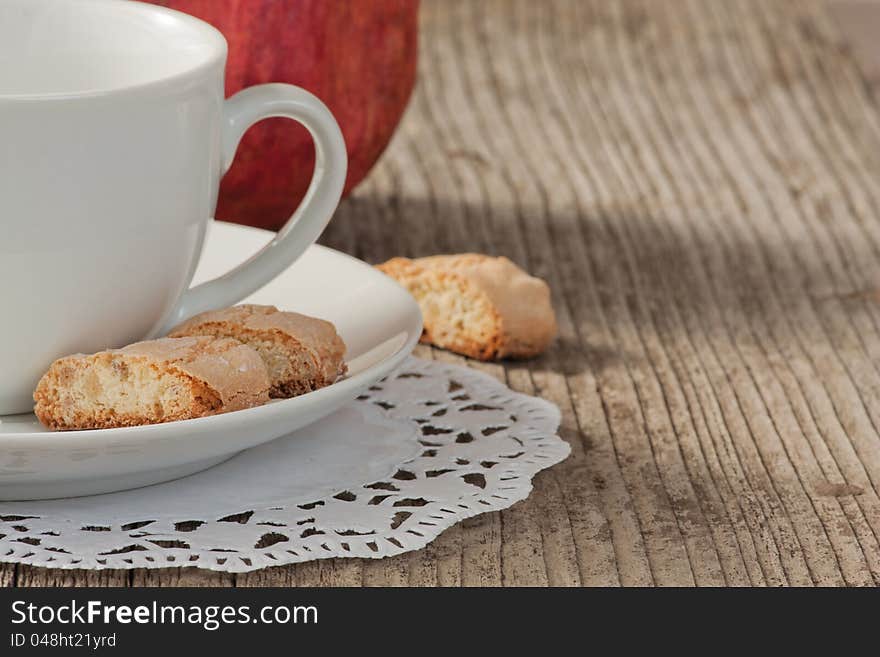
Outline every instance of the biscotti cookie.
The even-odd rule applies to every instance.
[[[394,258],[377,266],[380,270],[395,279],[413,294],[420,306],[425,324],[421,341],[481,360],[530,357],[541,353],[555,337],[557,326],[547,283],[529,275],[506,258],[474,254],[434,256],[416,259]]]
[[[287,398],[318,389],[334,382],[345,370],[343,359],[346,348],[332,323],[293,312],[282,312],[273,306],[253,305],[240,305],[220,310],[206,312],[195,316],[176,327],[168,334],[172,337],[203,335],[234,338],[254,348],[267,364],[270,381],[270,396],[274,398]]]
[[[120,349],[104,351],[92,355],[76,354],[56,360],[39,382],[34,394],[35,414],[47,428],[61,430],[106,428],[158,423],[199,417],[261,405],[268,401],[269,380],[265,364],[254,350],[235,340],[204,337],[174,339],[167,338],[136,343]]]

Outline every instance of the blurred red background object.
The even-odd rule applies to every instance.
[[[357,185],[368,173],[388,143],[401,118],[415,82],[417,54],[418,0],[151,0],[156,3],[202,18],[219,29],[230,43],[226,75],[226,91],[228,96],[247,86],[268,82],[288,82],[302,87],[322,98],[337,118],[345,138],[349,159],[345,194]],[[306,192],[314,164],[314,148],[306,129],[285,119],[270,119],[251,128],[242,140],[233,165],[223,180],[216,215],[218,219],[277,230],[288,218]]]

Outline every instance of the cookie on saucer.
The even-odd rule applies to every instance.
[[[34,411],[40,421],[50,429],[65,430],[110,428],[152,424],[200,417],[258,406],[268,401],[269,381],[266,366],[255,350],[235,340],[207,337],[162,338],[136,343],[123,348],[99,352],[91,355],[76,354],[56,360],[39,382],[34,393]]]
[[[201,313],[177,326],[169,334],[170,338],[196,335],[234,338],[256,350],[267,365],[270,381],[269,395],[274,398],[287,398],[315,390],[333,383],[346,369],[343,358],[347,348],[332,323],[297,313],[280,311],[275,306],[244,304],[220,310]]]

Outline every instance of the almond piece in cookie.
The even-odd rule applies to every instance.
[[[209,311],[195,316],[176,327],[168,334],[172,337],[203,335],[234,338],[254,348],[267,364],[270,380],[270,396],[274,398],[287,398],[315,390],[333,383],[346,369],[343,360],[346,348],[332,323],[297,313],[280,311],[273,306],[253,305],[246,304],[215,311]]]
[[[39,382],[34,393],[35,413],[41,422],[50,429],[65,430],[107,428],[152,424],[199,417],[257,406],[268,401],[269,380],[265,364],[254,350],[235,340],[204,337],[174,339],[167,338],[136,343],[123,348],[99,352],[91,355],[77,354],[57,359]]]
[[[415,259],[397,257],[377,266],[381,271],[395,279],[415,297],[423,313],[424,329],[421,341],[481,360],[508,358],[527,358],[541,353],[556,336],[557,326],[547,283],[529,275],[506,258],[474,254],[434,256]]]

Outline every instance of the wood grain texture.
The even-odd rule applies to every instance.
[[[876,89],[880,82],[880,43],[876,37],[880,29],[880,0],[828,0],[828,13],[837,23],[853,56],[859,64],[866,81]]]
[[[117,584],[122,585],[505,585],[876,585],[880,579],[880,294],[880,121],[867,84],[822,3],[751,0],[555,0],[424,0],[419,85],[400,131],[370,179],[342,206],[322,241],[369,261],[472,250],[506,255],[551,284],[560,322],[560,339],[547,355],[525,363],[483,364],[420,346],[419,356],[476,367],[519,391],[544,396],[562,409],[561,435],[573,446],[570,459],[536,477],[533,495],[506,511],[478,516],[449,530],[424,550],[385,560],[328,560],[234,576],[189,570],[82,573],[7,566],[0,570],[3,585]]]

